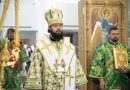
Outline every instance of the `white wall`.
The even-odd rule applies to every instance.
[[[38,15],[37,14],[37,10],[38,8],[34,5],[33,4],[33,0],[20,0],[19,9],[19,26],[27,26],[25,27],[29,26],[32,27],[32,30],[36,30],[37,26],[36,23],[38,22],[37,19],[38,21],[37,17]],[[15,10],[14,1],[16,0],[10,0],[10,2],[6,18],[4,25],[5,26],[15,26]],[[3,6],[4,2],[3,1],[0,5],[0,17],[2,14]]]
[[[59,0],[60,1],[56,0],[36,0],[38,1],[34,4],[37,6],[38,10],[36,11],[38,11],[37,18],[38,16],[38,20],[37,27],[38,25],[39,35],[38,33],[39,38],[40,38],[42,31],[47,31],[47,26],[48,28],[47,23],[45,19],[44,16],[45,11],[53,7],[54,7],[58,8],[62,10],[64,15],[63,17],[64,17],[63,19],[64,25],[78,25],[78,15],[77,17],[78,13],[78,5],[75,3],[70,3],[62,2]]]
[[[20,38],[23,39],[29,39],[30,44],[35,45],[36,45],[36,40],[37,38],[36,39],[37,33],[36,31],[30,31],[32,32],[26,31],[27,32],[21,31],[20,32]]]

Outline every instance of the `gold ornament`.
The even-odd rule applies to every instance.
[[[53,25],[54,24],[59,23],[63,24],[62,18],[63,20],[63,15],[62,11],[56,8],[53,8],[51,9],[47,11],[46,10],[45,17],[46,21],[47,21],[49,26]]]

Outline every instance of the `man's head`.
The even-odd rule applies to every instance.
[[[7,31],[7,36],[10,41],[14,40],[15,36],[15,29],[11,28],[10,27]]]
[[[120,37],[119,32],[119,31],[117,27],[115,26],[114,26],[109,29],[109,33],[108,37],[110,42],[115,43],[117,43],[119,39],[119,35]]]
[[[63,28],[63,23],[62,18],[63,20],[63,15],[62,11],[56,8],[52,8],[54,9],[51,9],[47,11],[46,10],[45,17],[45,18],[48,23],[48,31],[51,35],[51,39],[55,41],[58,41],[63,38],[63,30],[62,32]]]

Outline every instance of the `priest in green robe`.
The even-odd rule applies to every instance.
[[[14,48],[12,47],[14,43],[15,35],[15,30],[13,28],[9,28],[7,32],[7,39],[0,39],[1,46],[0,49],[0,53],[1,51],[2,53],[4,48],[5,50],[5,48],[9,51],[10,57],[8,61],[6,63],[4,69],[4,73],[3,88],[5,90],[21,90],[21,75],[22,65],[25,61],[29,61],[29,59],[27,55],[26,56],[25,51],[26,50],[22,49],[22,42],[20,48]],[[15,61],[16,58],[18,58],[18,61]],[[3,53],[0,54],[2,55],[5,54],[6,53],[1,54]],[[5,44],[7,44],[7,48],[6,46]],[[8,54],[7,52],[6,56]],[[3,56],[0,57],[1,58]]]
[[[63,26],[63,22],[62,20],[63,16],[62,11],[56,8],[52,8],[45,13],[45,17],[48,23],[49,28],[48,31],[50,33],[43,33],[42,37],[41,35],[41,40],[39,40],[38,46],[37,46],[33,55],[34,55],[32,60],[30,66],[28,73],[26,82],[24,88],[26,88],[28,90],[69,90],[75,90],[77,85],[78,86],[84,84],[88,81],[87,80],[80,63],[76,55],[75,51],[75,47],[71,44],[69,39],[64,37],[63,36],[63,30],[62,32]]]
[[[123,44],[120,44],[119,41],[119,35],[120,35],[119,31],[117,27],[111,27],[109,30],[108,36],[109,38],[107,43],[103,44],[98,48],[97,49],[94,56],[93,64],[92,64],[89,76],[93,78],[95,78],[99,80],[100,84],[100,90],[128,90],[128,85],[129,79],[127,75],[128,75],[130,69],[129,68],[129,64],[127,68],[123,68],[121,67],[118,69],[115,68],[114,58],[115,60],[114,55],[113,48],[122,48],[126,50],[128,54],[129,57],[129,50],[127,46]],[[129,60],[125,61],[128,62],[128,61]],[[123,64],[122,62],[121,64]]]

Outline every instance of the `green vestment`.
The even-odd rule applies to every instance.
[[[18,65],[17,69],[13,68],[10,67],[12,66],[8,66],[4,67],[4,77],[3,88],[6,90],[22,90],[20,89],[21,81],[21,74],[22,66],[23,62],[28,61],[29,61],[29,59],[27,55],[26,54],[24,49],[22,49],[19,54],[21,54],[18,56],[20,56],[18,61]],[[2,43],[2,41],[5,41],[3,40],[0,40],[0,43]],[[4,44],[3,43],[3,48],[4,48]],[[1,50],[3,49],[1,48],[0,48]],[[9,47],[9,42],[8,45]]]
[[[22,90],[20,89],[21,81],[21,74],[22,66],[23,62],[30,60],[29,59],[25,53],[23,49],[20,53],[20,57],[18,63],[18,68],[17,69],[13,68],[9,67],[11,66],[6,66],[4,69],[4,81],[3,88],[6,90]]]
[[[119,71],[117,70],[115,70],[114,61],[113,51],[113,47],[122,48],[126,49],[128,53],[129,56],[129,51],[127,47],[125,45],[121,44],[113,45],[108,42],[100,46],[96,51],[93,62],[90,72],[89,76],[93,78],[102,79],[105,81],[106,85],[106,90],[128,90],[128,82],[129,78],[124,74],[119,73]]]

